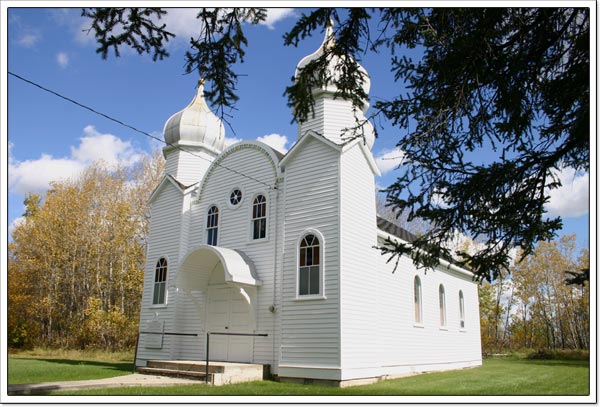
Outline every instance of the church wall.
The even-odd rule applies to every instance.
[[[213,154],[208,154],[205,150],[198,147],[181,144],[181,148],[185,151],[175,149],[169,152],[169,157],[165,164],[165,172],[172,175],[172,176],[187,187],[201,180],[213,159]]]
[[[423,371],[442,370],[477,365],[481,364],[480,332],[477,284],[473,282],[470,276],[449,270],[441,266],[432,271],[417,270],[410,258],[403,256],[394,272],[395,259],[387,264],[388,256],[378,254],[377,289],[377,309],[378,341],[376,346],[379,351],[379,359],[387,374],[400,374]],[[422,294],[423,324],[415,323],[415,312],[413,286],[416,274],[420,278],[422,286]],[[444,285],[446,308],[446,326],[441,328],[438,291],[440,283]],[[465,303],[465,328],[461,329],[459,319],[459,290],[463,291]]]
[[[377,298],[375,294],[377,289],[377,257],[371,248],[377,244],[377,236],[374,175],[367,162],[360,145],[356,144],[341,156],[341,193],[340,197],[341,235],[341,268],[340,275],[341,297],[341,346],[342,368],[347,369],[372,366],[377,359],[377,327],[376,322]]]
[[[159,193],[152,204],[150,224],[150,230],[147,248],[147,261],[144,277],[144,285],[140,318],[140,331],[149,331],[148,322],[156,319],[164,324],[164,331],[174,331],[174,312],[176,300],[175,284],[174,283],[179,261],[179,238],[183,200],[183,195],[173,184],[167,183]],[[145,365],[145,360],[157,358],[161,359],[170,358],[173,341],[173,336],[164,335],[162,349],[150,349],[146,347],[151,338],[148,334],[140,334],[137,358],[137,365]],[[156,264],[160,257],[166,257],[168,262],[167,281],[167,290],[166,305],[152,305],[154,285],[154,277]]]
[[[333,95],[328,97],[316,98],[314,108],[314,117],[310,116],[307,121],[299,125],[299,136],[302,137],[307,130],[312,130],[325,137],[339,144],[341,144],[349,140],[348,138],[343,138],[342,130],[355,125],[355,118],[351,106],[351,102],[343,99],[333,99]],[[363,119],[362,113],[359,113]],[[325,117],[325,110],[327,113]]]
[[[285,169],[285,212],[283,296],[281,357],[280,375],[289,377],[299,374],[303,377],[322,377],[330,372],[336,373],[340,365],[339,287],[339,152],[319,141],[311,138],[302,147],[288,163]],[[297,297],[298,246],[303,235],[308,229],[316,229],[323,237],[323,244],[324,298],[314,299],[303,299]]]
[[[270,312],[269,308],[273,303],[273,282],[276,227],[275,222],[274,192],[269,193],[267,186],[244,177],[217,166],[206,179],[199,200],[191,203],[189,232],[184,253],[206,242],[206,216],[208,208],[215,203],[219,209],[218,246],[239,250],[248,256],[254,264],[259,279],[262,283],[257,292],[256,325],[256,332],[269,334],[266,338],[260,337],[254,338],[254,361],[258,363],[273,364],[274,344],[274,320],[277,315]],[[185,324],[187,329],[203,334],[202,340],[190,339],[181,339],[179,357],[183,359],[204,357],[205,338],[204,324],[205,316],[205,297],[201,292],[192,293],[193,299],[187,294],[182,293],[178,316],[181,324]],[[265,153],[253,148],[241,148],[227,155],[219,163],[270,185],[275,184],[275,171]],[[268,228],[266,240],[257,241],[251,240],[251,215],[253,199],[259,193],[265,194],[268,201]],[[230,192],[236,187],[242,189],[243,199],[238,207],[233,208],[228,204]]]

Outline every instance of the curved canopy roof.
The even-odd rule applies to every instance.
[[[262,283],[256,278],[253,263],[242,253],[234,250],[216,246],[202,245],[188,253],[183,260],[180,266],[176,279],[176,287],[188,291],[206,291],[211,275],[212,271],[220,265],[223,267],[225,282],[235,285],[257,286]]]

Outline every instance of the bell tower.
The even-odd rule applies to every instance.
[[[167,146],[163,148],[163,154],[166,160],[165,172],[173,177],[178,181],[187,186],[200,181],[214,158],[223,151],[225,144],[225,131],[222,121],[214,114],[210,110],[204,97],[204,82],[200,79],[196,95],[190,104],[182,110],[174,114],[166,121],[163,132]]]
[[[320,88],[315,88],[311,90],[314,101],[313,110],[307,119],[298,125],[298,139],[301,139],[308,130],[312,130],[337,144],[343,144],[352,139],[353,134],[344,130],[361,125],[359,132],[364,139],[364,143],[371,149],[375,140],[375,132],[372,124],[366,119],[365,114],[369,106],[368,100],[362,100],[362,109],[354,107],[351,100],[335,97],[337,89],[334,81],[340,77],[339,67],[342,58],[353,59],[351,55],[336,56],[332,55],[327,67],[326,77],[331,80]],[[333,28],[333,22],[330,21],[326,28],[323,42],[316,51],[300,60],[295,70],[295,78],[298,78],[300,71],[313,61],[321,57],[331,49],[335,43]],[[362,86],[364,94],[368,95],[370,90],[370,79],[368,74],[362,66],[358,64],[358,69],[362,77]]]

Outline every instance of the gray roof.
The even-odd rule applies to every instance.
[[[377,227],[381,230],[393,235],[409,243],[411,243],[417,239],[417,236],[403,228],[377,215]]]

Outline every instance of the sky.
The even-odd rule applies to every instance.
[[[119,59],[112,54],[104,61],[97,52],[94,37],[86,32],[90,21],[80,16],[80,8],[31,8],[9,7],[7,14],[3,5],[2,16],[8,23],[3,25],[2,46],[3,103],[2,110],[3,124],[2,148],[3,170],[7,169],[7,206],[3,204],[5,231],[11,232],[24,212],[23,200],[28,191],[42,194],[49,189],[49,182],[74,176],[94,160],[103,159],[109,163],[129,165],[139,161],[142,156],[161,146],[159,142],[68,102],[7,74],[10,71],[161,139],[164,123],[171,115],[185,107],[194,98],[198,74],[184,74],[184,55],[190,37],[196,35],[196,9],[172,9],[164,21],[177,36],[168,46],[169,58],[154,62],[150,56],[123,49]],[[269,10],[267,21],[258,26],[249,26],[245,29],[249,44],[244,62],[239,69],[238,95],[240,99],[226,129],[227,143],[258,139],[285,153],[296,140],[298,127],[292,121],[291,111],[283,94],[300,60],[317,49],[323,38],[322,33],[316,33],[296,47],[283,45],[282,35],[291,29],[303,9],[279,8]],[[589,247],[589,174],[576,174],[569,168],[559,174],[563,187],[553,191],[547,208],[550,216],[560,215],[564,221],[560,235],[576,233],[579,248]],[[395,170],[402,156],[395,146],[402,130],[385,125],[374,145],[373,152],[382,173],[376,180],[377,185],[384,188],[395,180]],[[389,55],[371,53],[359,57],[371,79],[371,102],[397,95],[401,85],[394,82],[389,66]],[[17,1],[8,5],[20,6]]]

